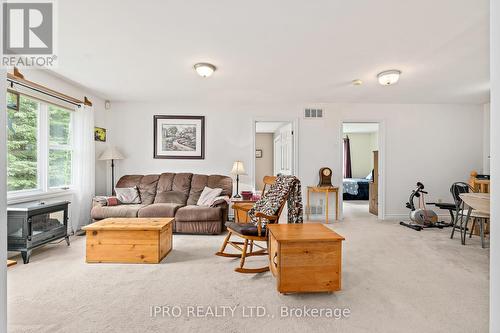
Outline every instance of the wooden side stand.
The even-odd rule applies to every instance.
[[[477,178],[478,174],[477,171],[472,171],[470,175],[469,181],[469,185],[477,192],[482,193],[490,193],[490,180],[488,179],[479,179]]]
[[[280,293],[311,292],[333,292],[341,289],[342,243],[343,237],[321,223],[307,223],[303,224],[272,224],[267,226],[269,230],[269,238],[268,247],[270,269],[277,281],[277,288]]]
[[[326,212],[325,223],[328,223],[329,211],[329,193],[336,193],[335,212],[335,220],[338,220],[338,211],[339,203],[338,192],[339,188],[334,186],[307,186],[307,201],[306,212],[307,220],[309,220],[310,214],[310,192],[317,193],[325,193],[325,197],[326,203],[325,201]]]

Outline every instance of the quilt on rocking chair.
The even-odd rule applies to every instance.
[[[278,174],[275,183],[271,185],[269,189],[255,204],[248,213],[250,219],[255,225],[259,222],[256,213],[260,212],[267,215],[274,215],[278,214],[280,208],[286,199],[287,201],[287,223],[303,223],[303,207],[300,181],[296,176]],[[268,221],[262,218],[262,227],[264,228]]]

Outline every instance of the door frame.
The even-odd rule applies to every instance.
[[[278,162],[276,158],[276,151],[277,141],[282,139],[280,138],[281,135],[273,139],[273,174],[276,173],[277,169],[276,166]],[[257,179],[254,180],[257,181]],[[255,135],[257,134],[256,132]]]
[[[299,147],[298,145],[299,133],[298,129],[299,119],[295,117],[253,117],[252,120],[252,148],[250,161],[251,169],[251,178],[253,191],[257,190],[256,189],[255,164],[256,134],[256,122],[286,122],[291,123],[292,127],[293,135],[293,170],[292,174],[298,177],[299,173]],[[274,162],[274,155],[273,157],[273,164]]]
[[[386,160],[386,125],[384,119],[353,119],[347,118],[341,120],[340,127],[340,135],[339,164],[341,172],[341,179],[343,179],[343,127],[344,123],[375,123],[379,124],[378,135],[378,159],[379,175],[378,198],[378,219],[385,220],[385,194],[386,184],[385,180]],[[339,214],[341,221],[344,217],[343,210],[343,185],[341,181],[339,192]]]

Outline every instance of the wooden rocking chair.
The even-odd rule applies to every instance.
[[[215,255],[226,257],[236,257],[240,258],[240,266],[234,270],[240,273],[261,273],[269,270],[269,266],[258,268],[244,268],[246,257],[257,256],[264,256],[268,255],[267,248],[267,228],[263,231],[262,224],[262,219],[268,220],[267,224],[278,223],[282,211],[286,201],[284,200],[279,209],[276,215],[270,216],[257,211],[255,215],[258,219],[257,225],[250,223],[239,223],[238,218],[236,217],[236,222],[230,222],[226,223],[228,233],[219,252]],[[238,216],[238,211],[242,211],[246,213],[254,206],[252,205],[235,203],[232,208],[235,209],[235,216]],[[263,198],[265,194],[266,187],[272,185],[276,181],[276,177],[270,176],[265,176],[264,181]],[[232,246],[242,253],[230,253],[224,252],[228,244]],[[244,240],[242,241],[232,241],[230,239],[233,234]],[[254,242],[266,242],[265,248]],[[254,251],[254,246],[259,249]]]

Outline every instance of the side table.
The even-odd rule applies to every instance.
[[[338,220],[338,208],[339,204],[338,193],[339,188],[335,186],[326,186],[322,187],[318,186],[308,186],[307,189],[307,201],[306,212],[307,220],[309,220],[310,212],[310,194],[311,192],[316,193],[325,193],[325,195],[326,203],[325,201],[326,213],[325,222],[328,223],[329,210],[328,205],[329,207],[329,193],[335,193],[336,195],[335,214],[335,219]]]
[[[234,208],[235,205],[249,209],[253,207],[253,206],[257,200],[244,200],[240,198],[231,198],[231,202],[233,207],[234,214],[234,218],[235,222],[240,223],[247,223],[248,221],[248,215],[247,215],[245,210],[238,210]]]

